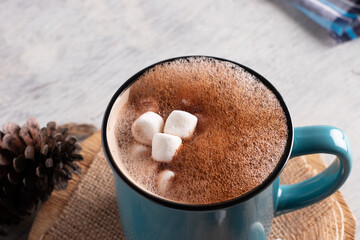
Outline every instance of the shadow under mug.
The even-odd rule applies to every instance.
[[[150,66],[142,70],[133,76],[122,85],[113,96],[106,110],[102,125],[102,142],[105,155],[113,172],[120,219],[125,239],[152,239],[156,240],[183,239],[244,239],[259,240],[266,239],[270,232],[272,220],[276,216],[311,205],[329,196],[339,189],[349,176],[352,164],[352,155],[349,140],[345,133],[336,127],[328,126],[310,126],[293,128],[289,112],[281,96],[271,83],[259,74],[245,66],[225,59],[203,56],[189,56],[169,59]],[[127,100],[130,86],[142,74],[156,65],[180,59],[185,59],[190,57],[205,57],[230,62],[239,66],[256,77],[274,93],[279,101],[286,115],[288,127],[288,138],[284,152],[279,162],[272,172],[264,182],[251,191],[239,197],[219,203],[201,205],[183,204],[164,199],[145,191],[132,182],[120,169],[116,163],[116,149],[110,148],[109,143],[115,141],[114,128],[117,115]],[[280,185],[279,176],[289,158],[314,153],[324,153],[336,155],[335,159],[324,171],[309,179],[292,185]]]

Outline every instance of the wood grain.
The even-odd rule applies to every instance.
[[[76,188],[81,179],[81,177],[85,175],[90,165],[96,154],[100,151],[101,147],[101,142],[100,131],[87,139],[82,143],[82,149],[81,153],[84,157],[84,161],[80,162],[82,172],[79,176],[75,175],[71,181],[70,181],[67,189],[63,191],[54,191],[49,200],[42,205],[36,217],[33,225],[29,234],[29,240],[36,240],[41,239],[41,237],[54,222],[57,218],[66,204],[69,199]]]

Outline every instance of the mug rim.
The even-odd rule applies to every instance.
[[[202,55],[190,55],[186,56],[183,56],[171,58],[160,61],[142,69],[132,76],[122,84],[112,97],[105,111],[101,128],[101,139],[105,156],[112,168],[125,184],[142,196],[160,205],[171,208],[180,210],[207,211],[216,210],[230,207],[246,201],[256,196],[271,185],[275,181],[282,171],[289,159],[293,144],[294,131],[291,118],[290,113],[282,97],[275,87],[264,77],[250,68],[236,62],[224,58]],[[248,192],[237,197],[220,202],[205,204],[190,204],[178,202],[156,196],[158,195],[148,193],[130,180],[126,176],[120,169],[115,162],[110,151],[109,145],[107,141],[107,126],[111,110],[118,97],[134,82],[143,74],[148,70],[158,65],[186,58],[204,58],[213,59],[234,64],[238,66],[254,76],[273,92],[280,104],[285,114],[287,122],[288,135],[284,151],[279,161],[273,170],[263,182]]]

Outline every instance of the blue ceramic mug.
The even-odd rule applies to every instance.
[[[349,140],[345,133],[336,127],[326,126],[312,126],[293,128],[289,112],[280,94],[266,79],[254,71],[240,64],[224,59],[209,57],[223,61],[228,61],[241,67],[255,76],[275,94],[281,105],[286,115],[288,127],[288,137],[285,150],[279,162],[272,172],[264,182],[251,191],[239,197],[219,203],[200,205],[184,204],[161,198],[142,189],[134,183],[121,171],[117,157],[117,151],[114,129],[116,122],[116,116],[127,101],[130,86],[144,72],[158,64],[175,60],[180,58],[169,59],[150,66],[142,70],[133,76],[120,87],[112,98],[105,112],[102,127],[102,141],[105,155],[113,171],[119,212],[122,229],[126,239],[166,240],[175,239],[261,239],[266,239],[270,231],[273,217],[311,205],[329,196],[339,189],[349,176],[352,164],[352,155]],[[335,155],[336,159],[323,172],[305,181],[290,185],[279,185],[279,175],[290,158],[313,153],[326,153]]]

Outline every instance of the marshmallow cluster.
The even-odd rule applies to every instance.
[[[153,112],[146,112],[134,121],[131,129],[133,137],[140,143],[147,145],[152,145],[152,157],[155,161],[164,162],[171,162],[177,151],[180,147],[182,143],[182,139],[187,139],[191,137],[195,130],[198,121],[197,117],[187,112],[178,110],[174,110],[170,114],[165,123],[165,128],[164,125],[164,121],[161,116]],[[131,152],[145,150],[141,146],[135,145],[133,151]],[[164,133],[162,133],[163,127],[164,129]]]
[[[131,155],[138,155],[146,152],[147,148],[141,144],[149,145],[153,146],[151,156],[154,161],[170,163],[182,145],[182,139],[188,139],[193,135],[198,121],[197,117],[187,112],[178,110],[174,110],[170,114],[167,119],[164,127],[164,121],[161,116],[153,112],[147,112],[143,114],[135,120],[131,127],[132,135],[140,144],[133,144],[131,151]],[[169,187],[171,179],[175,176],[175,173],[169,170],[165,170],[159,173],[157,185],[160,192],[164,192]]]

